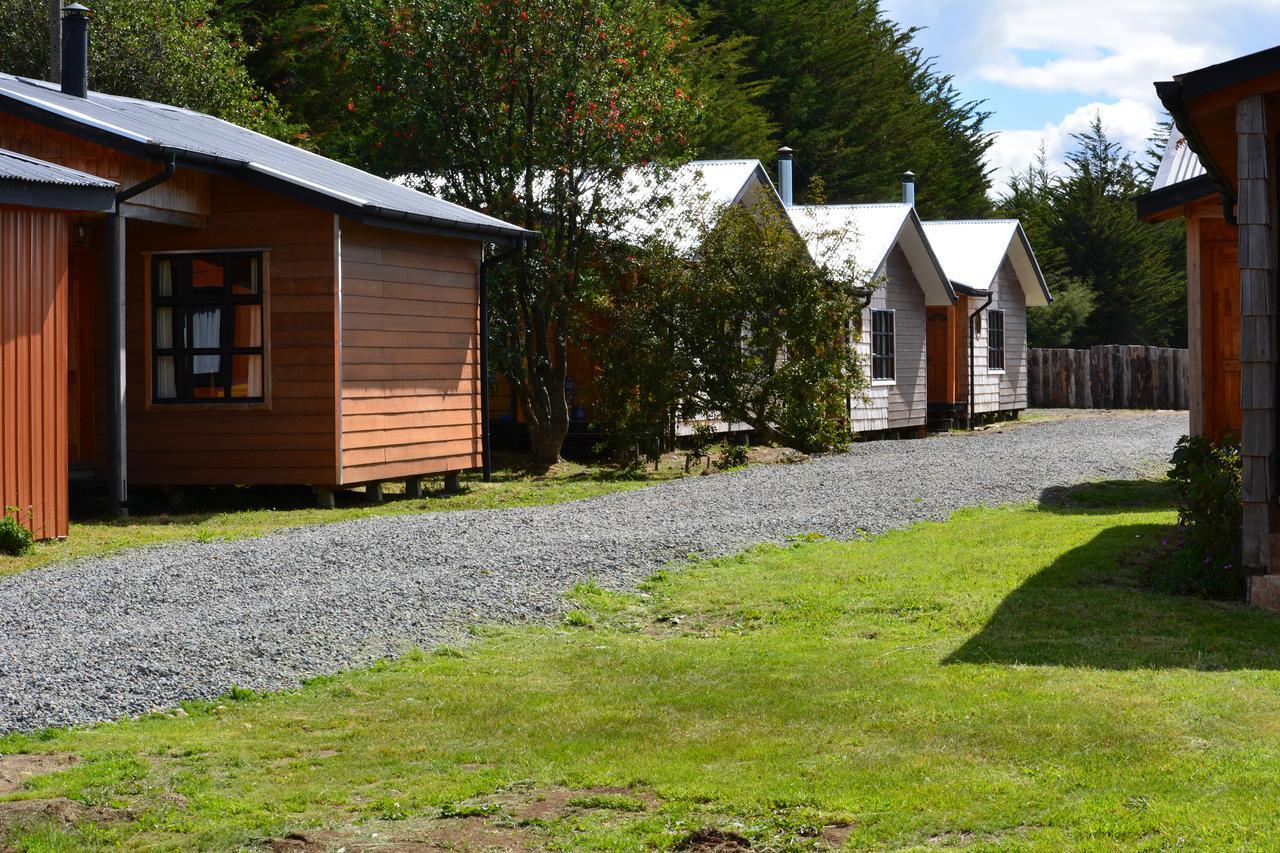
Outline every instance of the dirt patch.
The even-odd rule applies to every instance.
[[[334,831],[317,831],[293,834],[267,842],[267,849],[275,853],[333,853],[340,850],[346,853],[413,853],[440,850],[477,851],[514,851],[537,850],[540,846],[532,834],[525,828],[495,825],[479,818],[449,818],[437,820],[415,831],[407,831],[375,837]]]
[[[692,832],[677,845],[675,849],[697,853],[719,853],[726,851],[748,850],[751,846],[750,841],[738,833],[714,828],[701,828]]]
[[[0,797],[22,791],[30,778],[60,772],[74,766],[78,761],[77,757],[67,754],[16,754],[0,756]]]
[[[824,827],[820,837],[821,842],[827,847],[834,850],[842,849],[846,844],[854,829],[853,825],[842,824],[840,825],[832,825]]]
[[[0,839],[17,829],[40,825],[53,825],[67,830],[83,823],[107,823],[129,819],[129,813],[103,806],[90,806],[64,798],[50,798],[0,802]]]

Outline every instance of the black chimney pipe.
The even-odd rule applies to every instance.
[[[78,3],[74,3],[65,7],[62,22],[62,58],[61,91],[66,94],[86,99],[88,91],[88,65],[89,27],[88,8]]]

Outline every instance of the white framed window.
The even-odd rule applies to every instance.
[[[896,377],[895,313],[893,310],[873,309],[871,313],[872,327],[871,343],[872,363],[872,380],[876,382],[893,382]]]

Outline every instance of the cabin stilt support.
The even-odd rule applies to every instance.
[[[404,486],[405,489],[404,494],[407,499],[419,499],[423,497],[422,479],[415,477],[406,479]]]
[[[461,493],[460,472],[456,471],[450,471],[445,473],[444,478],[444,491],[449,494]]]
[[[335,496],[333,488],[323,487],[315,487],[314,491],[316,507],[322,509],[331,509],[335,508]]]
[[[383,484],[380,481],[366,485],[365,490],[366,498],[369,503],[376,504],[381,504],[384,500]]]

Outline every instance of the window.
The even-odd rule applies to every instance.
[[[895,345],[894,312],[890,310],[872,310],[872,377],[873,381],[895,380]]]
[[[152,400],[157,403],[248,403],[264,401],[264,349],[263,254],[238,252],[152,256]]]
[[[988,370],[1005,370],[1004,311],[1000,310],[990,310],[988,322]]]

